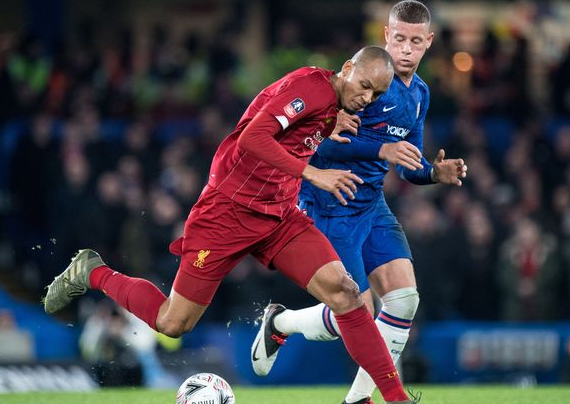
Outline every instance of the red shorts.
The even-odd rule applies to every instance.
[[[300,286],[304,288],[318,269],[328,263],[339,259],[332,246],[323,234],[318,231],[311,220],[297,209],[293,209],[282,219],[256,212],[233,201],[223,194],[208,186],[192,209],[185,225],[184,236],[171,243],[170,250],[173,254],[181,256],[181,263],[173,287],[177,293],[196,303],[206,305],[210,303],[221,281],[247,254],[251,254],[265,266],[271,268],[273,260],[283,249],[283,259],[277,260],[279,264],[277,269]],[[292,255],[292,247],[296,251]]]

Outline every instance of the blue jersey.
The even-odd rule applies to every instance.
[[[385,175],[389,169],[389,162],[378,159],[378,153],[382,144],[405,140],[413,144],[423,153],[423,127],[429,104],[429,87],[415,73],[409,88],[396,75],[386,93],[358,113],[361,121],[357,136],[346,134],[351,139],[351,143],[342,143],[327,139],[321,144],[311,159],[309,164],[322,169],[339,169],[350,170],[364,180],[364,184],[359,185],[354,200],[348,200],[348,205],[344,206],[329,192],[319,189],[304,180],[299,197],[301,201],[314,204],[322,216],[343,216],[355,214],[367,208],[381,197]],[[432,184],[430,175],[432,166],[422,157],[423,170],[412,171],[400,166],[395,166],[401,178],[416,184]]]

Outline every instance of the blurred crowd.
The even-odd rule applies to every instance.
[[[193,33],[175,41],[166,26],[153,27],[147,47],[133,47],[133,30],[120,31],[111,45],[97,46],[97,28],[85,23],[65,45],[50,46],[34,35],[3,36],[0,46],[0,282],[16,282],[38,300],[44,286],[65,267],[77,248],[88,247],[98,250],[110,266],[127,274],[151,279],[168,294],[178,263],[168,250],[169,243],[181,233],[184,221],[207,179],[210,160],[220,140],[230,132],[258,88],[247,85],[246,65],[234,42],[241,36],[239,26],[227,25],[207,43]],[[540,108],[533,93],[529,39],[520,33],[499,37],[489,28],[468,72],[459,72],[454,63],[454,31],[443,27],[418,72],[430,85],[432,97],[423,155],[432,160],[438,148],[444,148],[448,157],[464,157],[470,170],[462,188],[410,185],[390,175],[385,186],[389,203],[403,225],[412,249],[421,299],[418,320],[472,319],[479,320],[547,320],[570,319],[570,135],[570,47],[543,71],[547,71],[547,109]],[[244,320],[255,317],[269,299],[300,308],[313,299],[281,276],[247,258],[227,277],[206,316],[213,320]],[[275,41],[266,52],[262,76],[265,85],[288,71],[318,60],[322,66],[335,69],[365,42],[361,39],[348,37],[317,50],[304,46],[303,28],[292,21],[282,21],[275,30]]]

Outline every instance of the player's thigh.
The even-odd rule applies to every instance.
[[[405,235],[401,226],[394,218],[384,218],[377,221],[373,227],[369,237],[365,243],[363,250],[363,255],[365,267],[371,285],[374,291],[381,296],[390,291],[404,287],[408,287],[416,285],[411,251]]]
[[[332,262],[337,262],[341,260],[329,241],[326,238],[314,225],[310,224],[306,228],[280,245],[275,253],[271,255],[271,260],[269,266],[276,269],[301,287],[306,289],[310,281],[318,270],[322,267]],[[263,263],[263,257],[258,257]]]
[[[278,221],[267,216],[253,212],[235,203],[225,196],[214,190],[209,190],[201,196],[199,201],[192,210],[185,224],[184,235],[176,245],[171,245],[171,251],[181,254],[181,262],[172,288],[184,298],[199,305],[209,305],[222,279],[248,254],[254,250],[254,246],[278,225]]]
[[[316,228],[316,227],[312,225],[288,241],[273,258],[271,264],[278,270],[314,296],[320,301],[326,304],[337,314],[341,314],[360,306],[362,302],[357,285],[351,278],[340,261],[338,255],[326,237]]]
[[[326,236],[339,256],[345,268],[359,287],[360,291],[364,292],[370,288],[367,275],[365,271],[364,263],[362,253],[364,244],[370,231],[371,226],[371,222],[366,216],[366,212],[350,216],[321,216],[313,205],[307,204],[306,207],[308,215],[312,217],[315,222],[315,226]]]

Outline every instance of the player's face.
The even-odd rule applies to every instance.
[[[393,59],[395,72],[400,76],[409,76],[415,73],[422,58],[426,51],[431,45],[434,36],[434,32],[429,32],[429,26],[427,23],[413,24],[400,21],[394,18],[390,18],[389,24],[385,29],[386,49]]]
[[[386,92],[393,78],[393,68],[387,68],[385,61],[379,61],[360,62],[355,64],[348,60],[343,66],[342,70],[343,84],[341,88],[340,97],[341,107],[350,112],[355,112],[361,110],[369,104],[374,101],[382,94]]]

